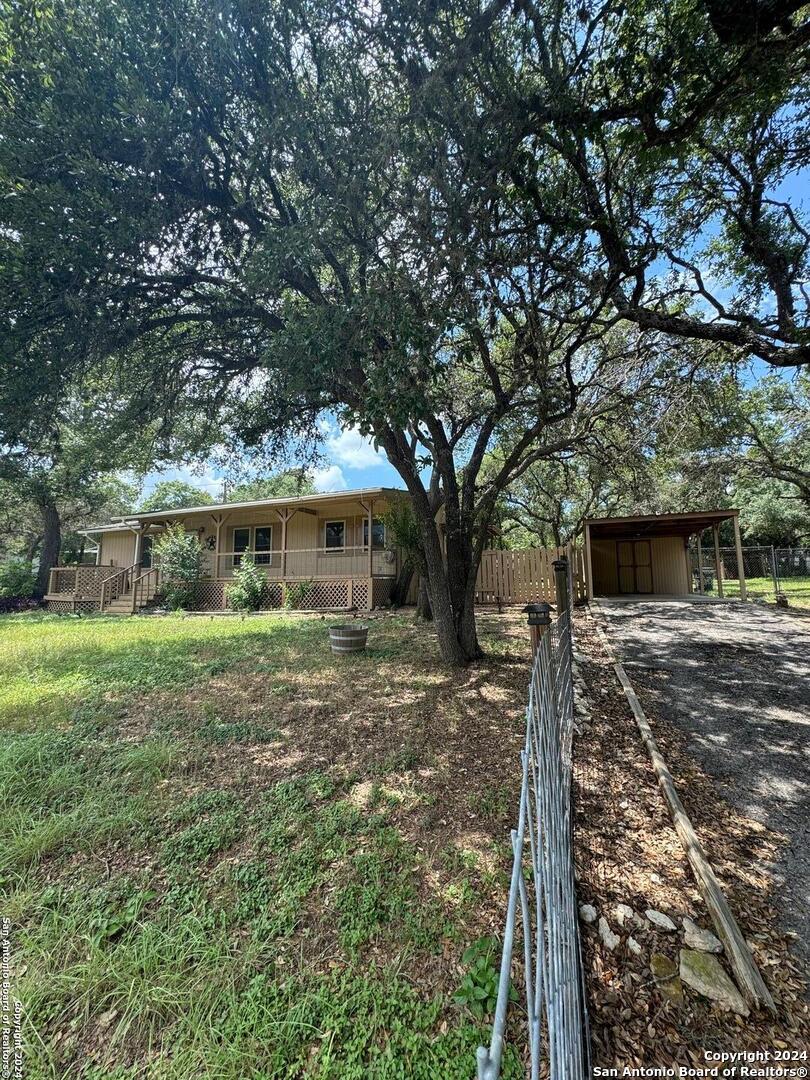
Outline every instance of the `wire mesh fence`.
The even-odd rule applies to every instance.
[[[532,668],[527,707],[525,744],[521,756],[522,780],[517,827],[511,834],[513,861],[505,924],[498,996],[490,1045],[478,1049],[478,1080],[498,1080],[503,1052],[516,936],[519,925],[523,948],[523,987],[520,996],[526,1012],[529,1069],[532,1080],[538,1080],[541,1068],[553,1080],[583,1080],[591,1075],[584,985],[578,924],[573,860],[571,787],[574,717],[572,667],[572,620],[569,602],[559,603],[557,619],[549,619],[547,603],[535,606],[542,620]]]
[[[768,546],[747,546],[742,549],[742,566],[749,598],[773,602],[779,597],[799,606],[810,606],[810,547],[780,548]],[[740,597],[740,568],[736,547],[720,547],[719,583],[713,547],[704,545],[702,549],[699,570],[697,549],[691,549],[691,564],[694,590],[718,596],[721,590],[724,597]]]

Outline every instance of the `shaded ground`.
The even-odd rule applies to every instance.
[[[810,667],[810,618],[762,605],[741,603],[700,605],[659,602],[619,604],[602,601],[600,607],[609,622],[611,637],[648,714],[672,723],[687,736],[687,749],[707,774],[717,782],[724,798],[746,815],[788,838],[771,869],[780,893],[779,913],[785,928],[794,932],[806,962],[810,957]]]
[[[804,1049],[810,1030],[802,962],[789,954],[789,940],[777,923],[774,907],[781,897],[764,865],[776,858],[782,838],[765,826],[742,815],[724,799],[717,784],[704,774],[685,747],[685,737],[651,708],[649,718],[687,810],[705,846],[724,891],[777,1004],[776,1017],[761,1011],[744,1020],[686,989],[681,1003],[670,1003],[651,977],[650,964],[653,953],[661,953],[677,964],[683,933],[658,930],[642,916],[649,907],[668,915],[679,928],[685,915],[707,929],[712,923],[698,891],[631,712],[590,615],[579,612],[576,623],[576,647],[583,656],[580,669],[592,715],[581,721],[574,752],[575,844],[579,899],[592,904],[621,939],[614,952],[604,948],[595,925],[582,924],[586,970],[588,979],[594,1064],[606,1068],[662,1068],[707,1066],[706,1052],[785,1048]],[[641,918],[622,925],[615,911],[618,904],[629,905]],[[639,949],[633,954],[628,943],[631,935]],[[742,1075],[733,1070],[722,1075]]]
[[[248,618],[10,616],[0,619],[0,904],[12,923],[12,978],[25,1010],[26,1078],[72,1080],[236,1080],[307,1077],[323,1080],[469,1080],[478,1043],[490,1037],[476,998],[453,1002],[469,969],[462,956],[469,945],[501,930],[510,865],[509,834],[517,803],[530,645],[522,615],[504,615],[479,620],[488,659],[464,672],[450,672],[441,665],[431,629],[400,616],[372,617],[367,654],[332,657],[323,618],[281,615]],[[514,1050],[507,1050],[505,1078],[523,1075]]]

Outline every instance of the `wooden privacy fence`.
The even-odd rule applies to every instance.
[[[573,596],[575,602],[586,598],[584,559],[582,550],[569,545],[563,548],[548,549],[536,548],[513,550],[486,549],[483,553],[476,583],[476,601],[482,603],[523,604],[534,601],[555,602],[554,560],[562,556],[567,557],[571,565]]]

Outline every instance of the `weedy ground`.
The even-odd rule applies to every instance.
[[[477,1044],[487,1039],[492,987],[487,939],[501,928],[507,883],[509,828],[516,810],[528,661],[528,637],[519,615],[487,616],[480,620],[487,660],[461,673],[442,668],[431,630],[402,615],[372,618],[367,654],[332,657],[324,619],[303,616],[126,618],[25,615],[0,618],[0,876],[3,914],[11,918],[13,991],[23,1003],[27,1077],[92,1080],[293,1078],[470,1078]],[[520,1063],[510,1050],[503,1076],[522,1075]]]

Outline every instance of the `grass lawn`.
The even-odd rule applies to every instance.
[[[788,598],[789,606],[800,607],[810,607],[810,577],[780,579],[779,585],[780,589]],[[773,578],[769,577],[746,578],[748,599],[761,599],[772,603],[776,601]],[[739,598],[740,593],[738,580],[727,580],[723,582],[724,597]],[[708,592],[709,595],[717,595],[716,582]]]
[[[367,655],[332,658],[324,619],[304,616],[123,618],[22,615],[0,617],[0,884],[3,914],[12,919],[12,991],[23,1001],[27,1078],[243,1080],[247,1078],[464,1078],[474,1074],[474,1048],[488,1033],[468,1006],[452,1001],[468,971],[462,956],[471,944],[500,930],[507,887],[509,829],[516,807],[528,658],[528,635],[519,615],[486,616],[480,622],[488,660],[455,674],[441,668],[431,632],[404,615],[372,619]],[[510,1050],[503,1076],[523,1075]]]

